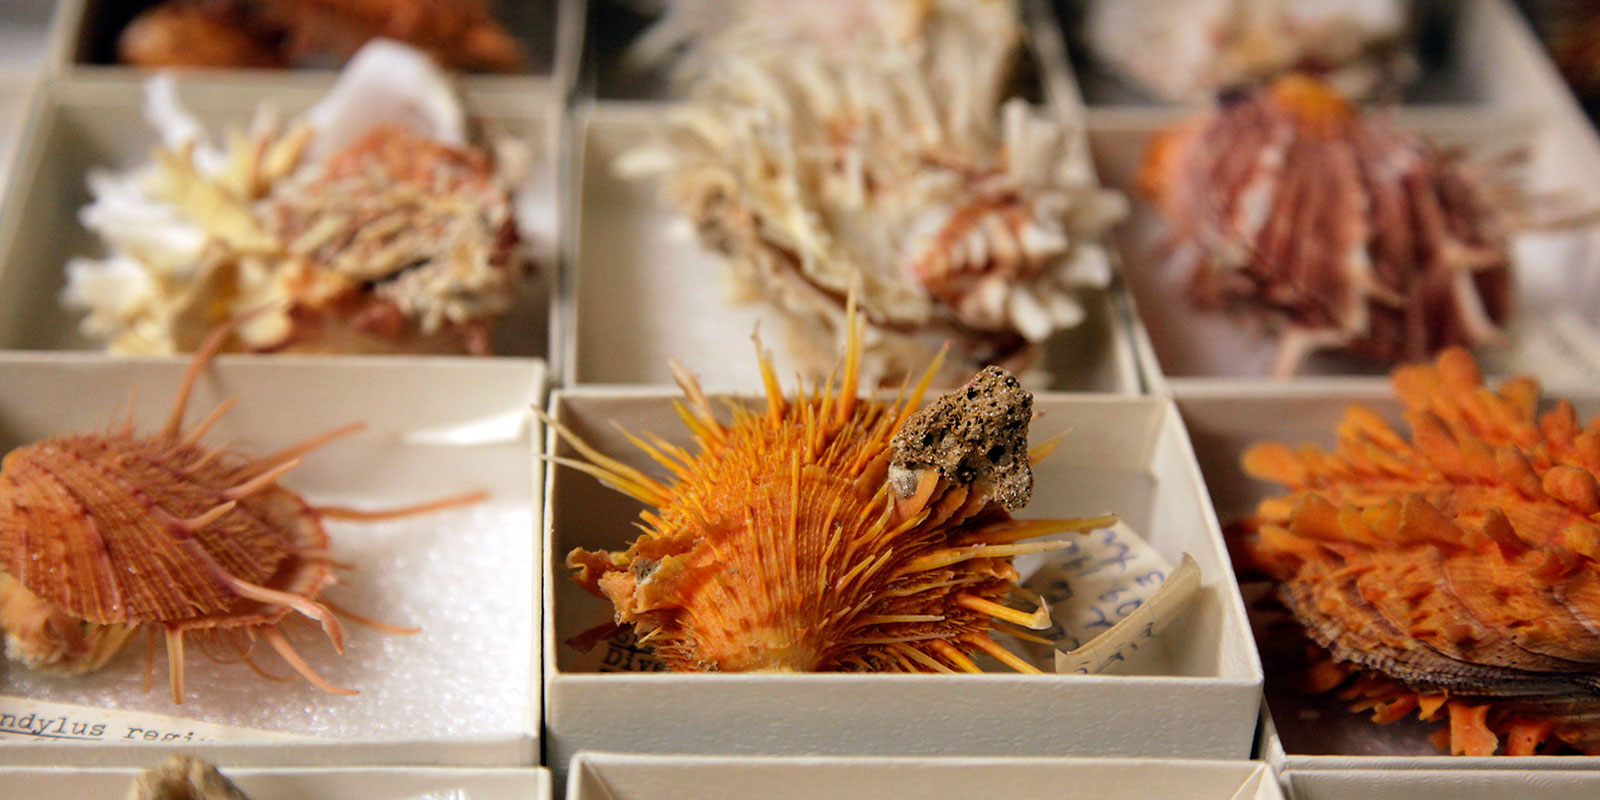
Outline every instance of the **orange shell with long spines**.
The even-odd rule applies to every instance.
[[[1393,375],[1412,433],[1404,438],[1371,410],[1357,406],[1345,414],[1335,451],[1273,443],[1255,446],[1243,458],[1248,473],[1286,486],[1290,494],[1261,502],[1246,548],[1253,563],[1280,581],[1279,596],[1331,659],[1352,669],[1325,670],[1320,689],[1340,684],[1353,673],[1362,676],[1348,696],[1388,722],[1414,709],[1430,718],[1444,705],[1451,717],[1451,751],[1485,756],[1502,748],[1519,755],[1561,743],[1590,753],[1600,748],[1600,583],[1600,418],[1583,427],[1566,400],[1540,416],[1538,384],[1527,378],[1512,379],[1495,391],[1488,389],[1470,355],[1458,348],[1443,351],[1435,364],[1401,367]]]
[[[253,460],[227,449],[207,449],[198,442],[234,403],[226,400],[193,430],[183,432],[183,418],[196,379],[242,319],[213,330],[190,363],[166,426],[154,436],[135,435],[132,419],[111,434],[60,436],[16,449],[0,461],[0,628],[8,657],[34,667],[83,673],[100,668],[140,629],[153,649],[157,631],[165,635],[173,702],[184,702],[184,636],[195,636],[207,656],[217,644],[236,648],[239,658],[264,675],[251,659],[250,644],[261,638],[304,679],[326,692],[355,694],[322,680],[277,627],[291,611],[318,622],[336,651],[343,650],[342,624],[319,595],[334,579],[323,518],[365,521],[400,517],[481,500],[479,492],[383,512],[310,506],[276,480],[300,463],[298,457],[363,426],[346,425]],[[351,619],[389,633],[412,632],[355,616]]]
[[[730,403],[731,422],[720,422],[694,379],[678,371],[688,402],[676,405],[699,449],[694,454],[656,438],[629,437],[673,475],[666,483],[594,450],[550,420],[588,463],[560,459],[653,506],[641,514],[643,534],[624,552],[573,550],[566,559],[578,583],[612,602],[617,624],[629,625],[669,669],[680,671],[810,671],[867,670],[918,672],[979,671],[974,656],[986,653],[1018,671],[1039,671],[990,637],[1000,622],[1038,629],[1050,626],[1046,610],[1022,611],[1004,604],[1016,590],[1013,555],[1065,547],[1067,542],[1018,543],[1025,539],[1103,524],[1106,520],[1013,521],[990,484],[953,479],[931,468],[910,474],[913,490],[902,496],[889,479],[896,435],[916,410],[937,364],[918,387],[895,404],[856,397],[861,323],[853,315],[843,379],[787,399],[763,354],[766,400],[761,407]],[[990,454],[1025,468],[1031,456],[1025,451]],[[1030,399],[1020,424],[1032,414]]]
[[[202,627],[219,622],[215,616],[238,614],[239,596],[218,578],[219,571],[254,585],[293,585],[296,593],[312,597],[332,579],[328,563],[297,557],[296,553],[324,550],[329,542],[319,521],[294,494],[275,486],[237,500],[237,506],[198,530],[188,530],[183,522],[232,501],[227,492],[261,471],[258,465],[156,437],[70,435],[26,446],[8,453],[0,470],[0,511],[0,566],[34,595],[76,618],[95,623],[137,625],[159,622],[169,626]],[[278,606],[274,614],[280,618],[288,609]]]

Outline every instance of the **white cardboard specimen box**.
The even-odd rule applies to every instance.
[[[664,81],[646,79],[648,101],[597,100],[582,106],[576,118],[568,218],[571,223],[562,296],[569,298],[563,330],[573,332],[557,361],[564,383],[672,383],[667,359],[685,359],[697,353],[741,354],[758,324],[774,350],[779,375],[792,375],[777,313],[758,302],[733,303],[723,278],[724,257],[701,246],[689,221],[666,202],[657,179],[620,177],[616,170],[618,156],[656,141],[670,123],[672,107]],[[1041,365],[1052,374],[1051,390],[1138,394],[1138,365],[1125,320],[1114,290],[1083,292],[1086,319],[1077,327],[1057,332],[1045,345]],[[1030,82],[1023,90],[1043,108],[1080,127],[1084,124],[1053,15],[1037,0],[1020,3],[1028,26],[1022,61]],[[700,370],[707,387],[747,389],[761,385],[754,360],[730,356],[703,364]],[[618,64],[600,63],[599,84],[609,83],[608,73],[624,69]],[[606,36],[604,24],[595,24],[594,36]],[[1087,145],[1075,151],[1088,158]],[[601,50],[602,61],[616,54]]]
[[[1286,790],[1294,800],[1458,800],[1469,797],[1521,798],[1525,800],[1587,800],[1600,794],[1600,774],[1592,771],[1484,771],[1424,769],[1384,770],[1351,769],[1335,771],[1295,771],[1282,775]]]
[[[49,68],[55,33],[59,3],[52,0],[10,0],[0,5],[0,76],[32,79],[43,75]]]
[[[158,137],[144,117],[145,94],[140,84],[121,81],[50,81],[39,87],[40,98],[18,152],[10,184],[0,202],[0,348],[27,350],[87,349],[93,346],[77,332],[78,312],[64,308],[59,301],[70,257],[104,255],[104,243],[79,222],[79,209],[92,199],[85,178],[94,169],[123,170],[149,161]],[[519,302],[500,320],[495,333],[496,352],[503,355],[545,357],[550,349],[549,287],[556,281],[557,181],[560,115],[559,97],[549,92],[484,90],[465,93],[462,98],[470,121],[481,126],[486,136],[509,135],[526,141],[533,159],[516,199],[521,226],[529,231],[536,262]],[[179,98],[216,142],[229,127],[245,131],[264,103],[283,115],[297,114],[323,98],[334,80],[331,74],[293,78],[268,76],[253,82],[185,75],[178,78]]]
[[[253,800],[414,800],[420,797],[450,798],[453,791],[466,800],[550,800],[552,793],[550,774],[545,769],[455,769],[414,767],[334,768],[258,769],[223,769],[224,774]],[[124,797],[141,770],[131,769],[0,768],[0,784],[9,800],[58,800],[65,798],[108,800]]]
[[[15,165],[14,157],[21,143],[22,134],[31,105],[36,95],[35,83],[31,78],[0,75],[0,197],[4,197],[4,190],[14,171]]]
[[[138,636],[104,668],[83,676],[60,676],[9,664],[0,666],[0,694],[25,701],[0,701],[0,764],[145,766],[176,742],[212,738],[193,749],[229,765],[343,764],[530,764],[537,760],[540,716],[536,523],[543,471],[532,467],[538,446],[528,407],[542,398],[542,365],[529,359],[241,356],[224,358],[203,374],[190,407],[189,425],[195,425],[227,396],[241,400],[202,441],[265,454],[351,422],[365,422],[365,429],[310,453],[281,482],[311,502],[371,509],[395,508],[475,490],[489,492],[480,504],[382,522],[326,521],[338,581],[321,596],[351,613],[422,630],[411,636],[386,634],[345,619],[345,654],[339,657],[313,624],[285,623],[283,630],[309,664],[331,683],[360,691],[349,698],[325,693],[303,681],[268,682],[240,663],[215,663],[197,640],[186,649],[186,703],[176,706],[166,688],[167,658],[156,646],[156,690],[145,692],[145,641]],[[153,434],[167,413],[186,363],[185,359],[112,359],[90,354],[0,353],[0,452],[56,434],[106,431],[112,418],[125,416],[130,387],[138,385],[137,430]],[[262,645],[251,653],[260,668],[279,677],[294,673]],[[90,716],[90,709],[110,709],[103,730],[72,723]],[[54,735],[69,727],[92,741],[68,742]]]
[[[620,155],[648,144],[669,125],[671,104],[648,102],[601,101],[578,116],[579,168],[575,171],[579,200],[572,212],[576,232],[570,244],[568,284],[575,321],[565,364],[566,383],[672,383],[668,360],[720,353],[725,357],[705,361],[701,371],[708,388],[750,388],[761,384],[748,342],[758,327],[774,352],[779,375],[793,375],[778,313],[760,302],[734,303],[724,279],[725,257],[702,247],[689,221],[666,203],[658,180],[620,177],[615,170]],[[1108,291],[1091,291],[1083,296],[1088,316],[1078,327],[1057,333],[1046,345],[1042,364],[1052,373],[1052,389],[1136,394],[1139,380],[1131,339]]]
[[[978,797],[1012,800],[1082,797],[1111,800],[1279,800],[1283,797],[1272,769],[1259,762],[1164,759],[1062,758],[969,758],[707,757],[631,755],[585,751],[570,761],[566,800],[740,800],[754,796],[778,800],[807,800],[824,796],[860,800],[900,800],[904,798],[955,800]]]
[[[1186,611],[1149,647],[1111,672],[1092,675],[902,675],[823,673],[790,675],[605,672],[566,641],[611,617],[611,607],[571,581],[564,557],[573,547],[621,549],[634,538],[638,503],[569,468],[552,466],[546,512],[545,657],[547,763],[562,764],[580,749],[696,753],[964,755],[1153,755],[1174,757],[1243,758],[1248,755],[1257,719],[1261,674],[1225,553],[1182,427],[1169,400],[1042,394],[1035,397],[1034,443],[1070,429],[1060,448],[1036,468],[1033,500],[1019,518],[1044,518],[1116,512],[1172,564],[1186,552],[1198,562],[1204,585]],[[689,442],[670,404],[677,394],[665,388],[580,387],[555,392],[550,405],[553,416],[600,451],[655,474],[650,463],[612,425],[613,420],[634,433],[652,432],[682,446]],[[568,444],[552,442],[554,456],[574,456]]]
[[[1276,495],[1278,487],[1247,477],[1238,464],[1245,450],[1256,442],[1314,443],[1326,449],[1334,446],[1337,424],[1351,405],[1364,405],[1382,414],[1397,431],[1407,431],[1399,403],[1383,378],[1321,378],[1284,384],[1264,381],[1205,385],[1189,382],[1178,387],[1176,397],[1218,515],[1224,527],[1253,513],[1260,500]],[[1263,724],[1259,757],[1283,770],[1375,768],[1388,769],[1592,769],[1600,765],[1600,758],[1584,756],[1456,757],[1441,754],[1427,739],[1436,726],[1410,718],[1384,727],[1371,722],[1369,714],[1352,714],[1332,694],[1308,697],[1294,690],[1294,675],[1274,670],[1271,643],[1262,646],[1267,671],[1266,696],[1270,711]],[[1581,419],[1600,413],[1600,394],[1591,391],[1579,394],[1547,391],[1547,396],[1563,396],[1573,401]]]

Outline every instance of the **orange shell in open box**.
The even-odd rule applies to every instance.
[[[1016,521],[1007,512],[1026,503],[1033,483],[1026,436],[1032,399],[1011,376],[991,366],[965,387],[916,412],[936,364],[914,391],[895,404],[856,398],[861,324],[851,308],[851,344],[839,387],[831,382],[787,400],[766,357],[761,360],[767,388],[764,408],[731,403],[732,423],[719,422],[696,382],[679,371],[688,403],[677,411],[693,433],[700,452],[694,454],[654,437],[631,439],[673,474],[665,483],[598,452],[561,428],[588,463],[562,460],[655,507],[641,514],[643,535],[623,552],[574,550],[567,559],[579,583],[613,603],[616,623],[631,626],[669,669],[684,671],[979,671],[973,656],[985,652],[1018,671],[1039,671],[990,638],[999,621],[1036,629],[1050,626],[1046,610],[1022,611],[1003,604],[1016,588],[1012,556],[1062,547],[1066,542],[1019,543],[1028,538],[1108,524],[1109,519]]]
[[[1280,581],[1278,596],[1331,658],[1314,681],[1329,689],[1355,674],[1344,695],[1380,721],[1393,721],[1416,709],[1425,719],[1448,709],[1450,750],[1458,754],[1525,753],[1567,745],[1586,752],[1600,752],[1600,524],[1600,418],[1583,427],[1566,400],[1541,416],[1539,386],[1529,378],[1515,378],[1491,392],[1467,352],[1450,348],[1432,365],[1402,366],[1392,376],[1412,432],[1400,437],[1376,412],[1357,406],[1346,412],[1335,451],[1273,443],[1255,446],[1244,457],[1247,472],[1286,485],[1290,494],[1263,501],[1245,547],[1254,563]]]
[[[343,651],[342,625],[320,593],[335,580],[323,518],[375,520],[423,512],[480,499],[475,493],[409,508],[374,512],[310,505],[276,482],[313,449],[362,427],[347,425],[257,459],[199,441],[235,402],[228,399],[192,430],[182,431],[187,402],[198,376],[232,330],[222,326],[208,337],[189,366],[166,426],[154,435],[136,434],[132,421],[112,432],[54,437],[14,449],[0,463],[0,626],[8,659],[39,669],[79,674],[99,669],[138,632],[148,635],[147,670],[153,669],[154,635],[165,635],[173,702],[184,702],[184,639],[196,640],[205,655],[231,650],[254,668],[249,645],[259,636],[306,680],[327,692],[353,694],[320,678],[279,629],[292,611],[319,623],[336,650]],[[353,620],[395,633],[403,631],[351,615]]]

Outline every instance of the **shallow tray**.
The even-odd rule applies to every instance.
[[[1006,800],[1013,798],[1080,797],[1112,800],[1278,800],[1283,797],[1270,768],[1259,762],[1228,762],[1163,759],[1018,758],[958,758],[698,757],[579,753],[570,763],[566,800],[743,800],[760,786],[760,796],[774,800],[803,800],[822,796],[874,800],[897,800],[908,797],[947,800],[982,797]]]
[[[17,156],[17,171],[3,198],[5,213],[0,218],[0,349],[38,350],[87,349],[94,346],[77,332],[79,313],[63,308],[59,301],[69,257],[104,254],[103,242],[78,222],[79,209],[91,199],[85,178],[92,169],[122,169],[148,160],[156,137],[143,118],[143,88],[120,82],[57,80],[46,84]],[[532,209],[532,227],[537,231],[538,269],[518,304],[503,317],[495,332],[496,351],[503,355],[545,357],[550,347],[549,286],[555,281],[558,216],[556,191],[560,98],[546,92],[470,91],[462,97],[470,117],[495,130],[527,138],[538,152],[526,186],[526,202],[518,205]],[[310,80],[266,79],[252,83],[190,76],[180,80],[180,98],[215,140],[226,127],[246,128],[262,103],[269,103],[283,115],[295,114],[324,97],[333,77],[325,74]]]
[[[282,482],[314,503],[387,509],[482,488],[491,499],[476,506],[379,523],[328,522],[335,560],[353,565],[325,595],[334,604],[383,621],[423,628],[415,637],[386,635],[346,620],[346,654],[339,658],[311,626],[290,625],[290,636],[309,663],[329,681],[361,691],[350,698],[326,694],[303,682],[267,683],[240,664],[212,664],[195,645],[186,649],[187,702],[176,707],[163,689],[144,693],[144,642],[135,640],[100,671],[76,679],[51,676],[10,665],[0,666],[0,694],[101,708],[114,708],[310,738],[266,740],[254,735],[193,748],[232,764],[528,764],[536,761],[540,714],[536,521],[543,471],[531,469],[538,439],[530,434],[528,406],[541,398],[542,368],[537,361],[517,359],[351,357],[342,359],[237,356],[223,358],[200,379],[188,419],[193,426],[226,396],[242,400],[203,440],[264,454],[352,421],[365,421],[367,429],[311,453]],[[129,386],[139,386],[138,430],[158,431],[187,362],[180,359],[111,359],[94,354],[0,354],[0,451],[54,434],[102,431],[127,409]],[[143,765],[171,746],[153,742],[77,743],[0,740],[0,764]],[[255,656],[268,672],[290,674],[264,647]],[[166,686],[166,657],[158,645],[155,666],[158,688]]]
[[[1256,725],[1261,673],[1229,567],[1179,419],[1169,400],[1042,394],[1035,397],[1035,443],[1071,428],[1060,449],[1037,467],[1034,500],[1021,516],[1032,519],[1116,511],[1172,563],[1187,551],[1198,561],[1205,585],[1183,617],[1113,675],[1050,675],[692,674],[579,671],[579,653],[563,642],[609,616],[606,603],[589,595],[569,579],[563,560],[572,547],[621,547],[637,533],[630,525],[640,505],[565,467],[554,467],[547,494],[545,656],[547,763],[562,764],[581,748],[658,752],[794,754],[1135,755],[1218,758],[1246,758]],[[579,387],[554,393],[551,413],[602,452],[652,472],[647,462],[610,424],[614,420],[633,432],[654,432],[679,445],[688,443],[670,405],[675,393],[664,389]],[[566,444],[552,444],[556,456],[573,456]]]

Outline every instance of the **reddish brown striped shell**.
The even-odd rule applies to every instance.
[[[313,597],[332,579],[327,562],[302,559],[297,553],[323,550],[329,542],[317,518],[296,495],[276,485],[239,500],[236,508],[196,531],[185,531],[183,520],[198,517],[231,499],[225,493],[263,471],[259,465],[235,457],[220,457],[196,445],[176,446],[160,437],[78,435],[57,438],[19,448],[6,456],[0,471],[0,566],[32,594],[73,617],[98,624],[139,625],[156,622],[188,629],[238,622],[241,598],[218,578],[218,569],[243,581]],[[280,618],[289,609],[279,606],[249,616],[263,623]]]
[[[1274,372],[1292,375],[1311,352],[1332,348],[1388,363],[1422,360],[1449,346],[1475,346],[1498,340],[1512,303],[1511,235],[1517,227],[1517,187],[1379,114],[1364,114],[1324,83],[1302,76],[1290,76],[1233,99],[1162,134],[1148,153],[1140,183],[1169,222],[1174,267],[1189,272],[1190,301],[1204,310],[1226,310],[1274,327],[1280,349]]]

